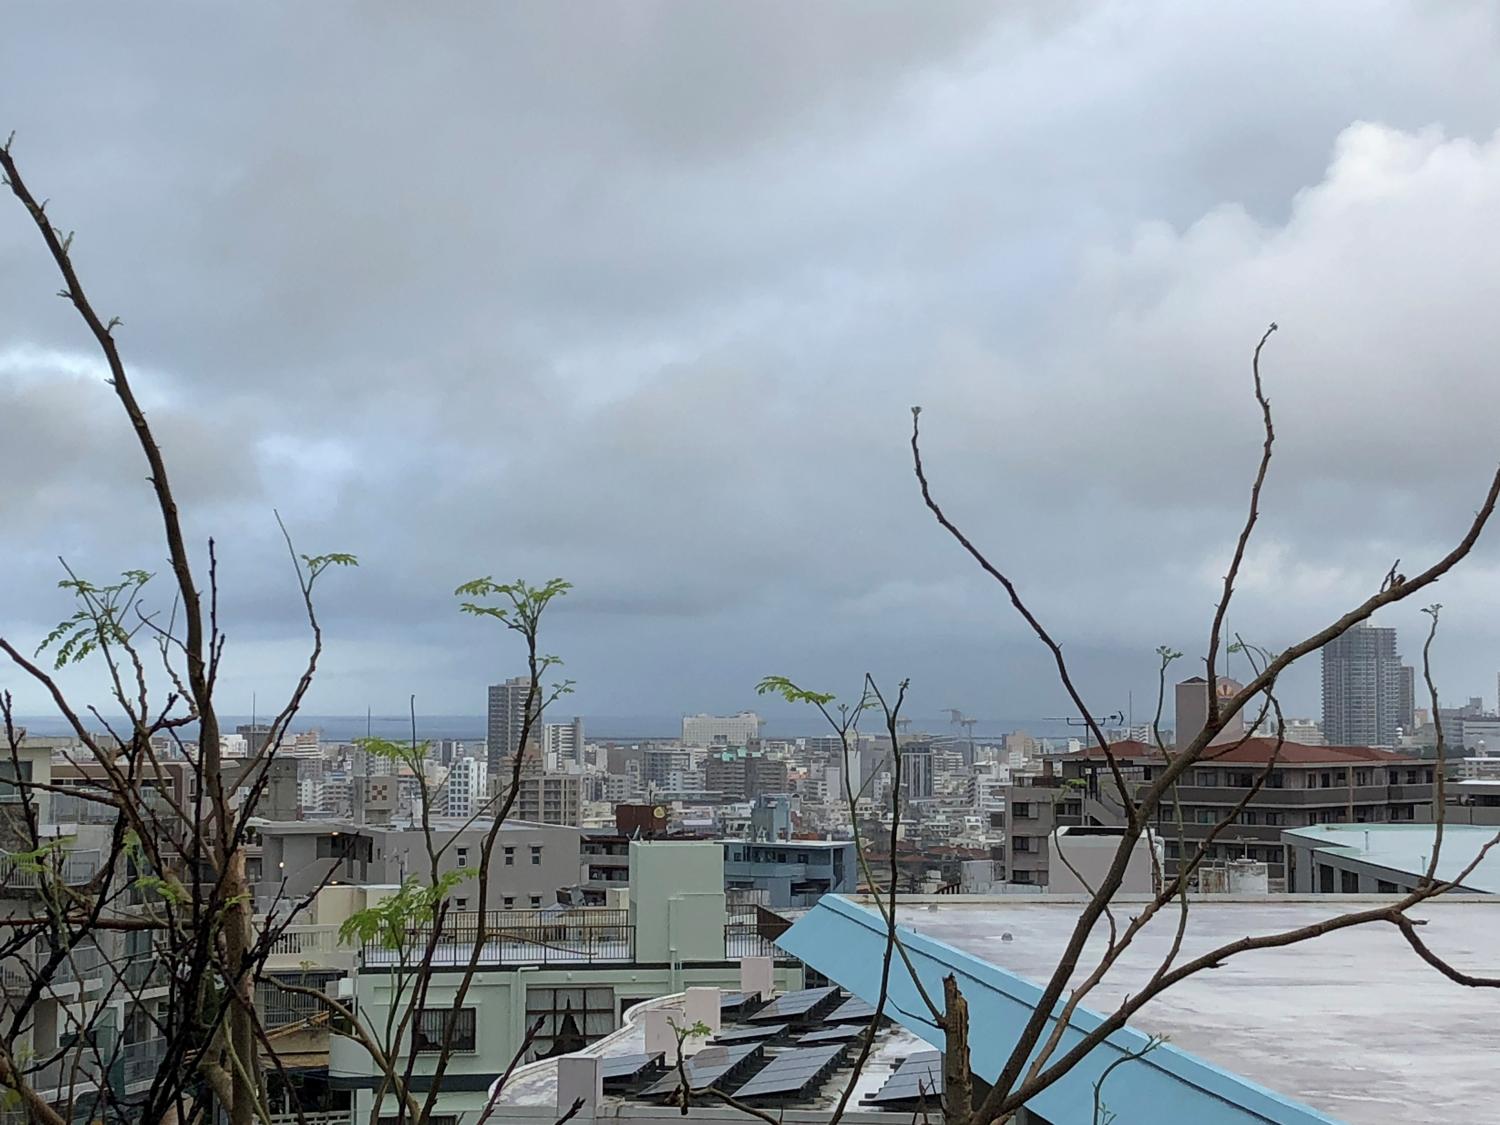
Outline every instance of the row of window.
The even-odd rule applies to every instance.
[[[455,910],[459,912],[468,912],[470,900],[467,896],[455,896],[453,901]],[[516,896],[512,895],[502,896],[502,908],[506,910],[516,909]],[[539,910],[542,906],[542,895],[529,895],[529,908]]]
[[[456,866],[460,868],[468,868],[471,849],[465,845],[455,848]],[[503,865],[508,866],[514,866],[516,858],[516,848],[512,846],[502,846]],[[530,845],[530,860],[532,865],[541,865],[543,845]]]

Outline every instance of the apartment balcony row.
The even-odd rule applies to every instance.
[[[94,987],[101,987],[106,973],[102,952],[91,943],[75,947],[47,973],[48,991],[54,995],[71,990],[68,986],[92,983]],[[0,960],[0,985],[7,994],[25,993],[50,958],[46,951],[33,947]]]
[[[23,857],[15,853],[0,851],[0,895],[37,892],[44,887],[60,883],[66,886],[80,886],[88,883],[99,873],[103,860],[102,853],[96,849],[55,849],[39,857]]]
[[[110,804],[80,796],[57,793],[51,793],[50,798],[50,818],[53,823],[61,825],[113,824],[118,816],[117,810]],[[159,817],[176,817],[176,813],[169,801],[159,794],[149,792],[138,795],[140,807]]]
[[[166,1039],[156,1037],[109,1048],[101,1047],[97,1053],[88,1049],[68,1049],[41,1065],[22,1066],[28,1084],[47,1100],[58,1100],[100,1088],[100,1062],[105,1065],[109,1084],[118,1091],[138,1092],[154,1080],[165,1056]]]

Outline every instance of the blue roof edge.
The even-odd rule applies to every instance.
[[[1143,1102],[1142,1108],[1164,1109],[1160,1092],[1144,1088],[1170,1082],[1197,1094],[1188,1100],[1205,1103],[1191,1108],[1194,1122],[1261,1121],[1284,1125],[1339,1125],[1337,1119],[1165,1042],[1160,1043],[1131,1065],[1117,1067],[1109,1079],[1107,1102],[1131,1101],[1133,1086]],[[779,946],[872,1005],[878,1000],[880,969],[887,929],[879,914],[840,895],[826,895],[777,940]],[[982,1013],[988,999],[1034,1012],[1044,990],[1028,979],[901,925],[899,934],[928,993],[941,993],[941,977],[950,971],[958,975],[973,1018]],[[1091,1109],[1095,1080],[1112,1062],[1146,1048],[1150,1036],[1128,1025],[1108,1036],[1080,1065],[1028,1104],[1057,1123],[1077,1118],[1058,1115],[1078,1108],[1085,1093]],[[941,1051],[944,1037],[924,1013],[901,1007],[902,998],[923,1008],[901,958],[893,958],[887,1015]],[[971,1064],[976,1075],[991,1081],[998,1073],[996,1034],[985,1036],[971,1027]],[[1106,1020],[1102,1014],[1080,1005],[1074,1012],[1055,1057]],[[1156,1081],[1141,1082],[1141,1075],[1157,1075]],[[1215,1103],[1226,1112],[1214,1114],[1210,1107]]]

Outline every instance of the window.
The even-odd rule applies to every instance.
[[[511,846],[507,846],[503,848],[503,857],[505,866],[513,866],[515,862],[515,848]]]
[[[533,1043],[533,1058],[547,1058],[576,1051],[614,1030],[618,1024],[614,989],[607,988],[526,988],[526,1022],[529,1027],[540,1018],[542,1025]]]
[[[1345,869],[1340,871],[1341,892],[1347,894],[1359,894],[1359,878],[1357,872]]]
[[[503,896],[502,903],[503,909],[510,910],[514,908],[515,902],[514,896],[506,895],[508,896]]]
[[[1032,809],[1032,804],[1028,802],[1018,802],[1013,805],[1014,812],[1014,816],[1019,819],[1029,819],[1034,815]]]
[[[1030,853],[1034,850],[1032,837],[1021,836],[1016,836],[1012,838],[1012,851],[1015,853]]]
[[[529,899],[530,907],[533,909],[539,909],[542,905],[542,900],[540,895],[531,895]]]
[[[455,909],[460,912],[467,912],[468,908],[468,897],[458,897],[454,900],[455,904]]]
[[[412,1037],[412,1050],[417,1053],[434,1053],[442,1051],[446,1047],[452,1051],[471,1053],[476,1051],[476,1009],[471,1007],[462,1008],[456,1013],[449,1007],[420,1009],[414,1022]]]
[[[1334,881],[1334,869],[1328,864],[1318,864],[1318,871],[1319,885],[1317,890],[1321,893],[1333,893]]]
[[[32,763],[28,761],[13,762],[9,760],[0,761],[0,800],[7,801],[20,800],[21,792],[17,782],[26,783],[32,781]]]
[[[531,845],[530,850],[530,856],[532,865],[540,865],[542,861],[542,845]]]
[[[456,848],[456,863],[459,868],[464,868],[468,866],[469,852],[469,848],[465,846]]]
[[[1263,813],[1264,823],[1269,826],[1278,826],[1283,825],[1285,821],[1284,814],[1278,811],[1266,811]]]
[[[1397,893],[1397,888],[1394,883],[1386,880],[1377,880],[1377,893],[1386,894],[1393,894]]]
[[[1209,807],[1202,807],[1196,810],[1196,818],[1198,823],[1211,825],[1217,823],[1219,815],[1216,809]]]

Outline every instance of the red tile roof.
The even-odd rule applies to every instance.
[[[1407,754],[1363,746],[1313,746],[1287,741],[1281,747],[1277,762],[1293,765],[1338,764],[1369,761],[1392,763],[1403,763],[1420,760]],[[1264,763],[1269,761],[1277,743],[1274,738],[1254,737],[1231,749],[1232,743],[1209,747],[1201,759],[1205,762],[1235,762]],[[1117,758],[1123,760],[1161,760],[1162,756],[1157,747],[1138,741],[1113,742],[1110,747]],[[1089,745],[1082,754],[1091,759],[1104,759],[1103,751],[1096,745]]]

